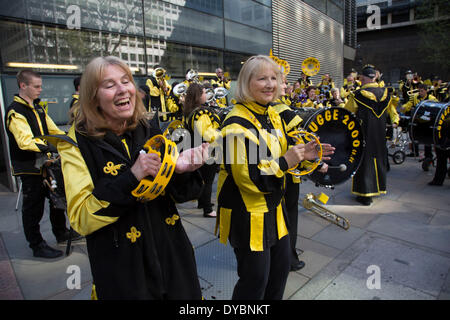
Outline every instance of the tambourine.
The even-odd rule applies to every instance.
[[[293,131],[287,134],[294,139],[296,144],[304,144],[305,142],[303,139],[304,136],[308,140],[314,139],[318,145],[316,146],[318,153],[318,157],[313,161],[311,166],[308,166],[308,169],[300,170],[296,168],[300,165],[298,163],[295,167],[288,170],[289,173],[295,176],[300,176],[307,175],[311,173],[318,167],[321,162],[323,154],[322,146],[317,136],[312,133],[305,131]]]
[[[156,135],[147,141],[143,147],[149,153],[153,153],[158,154],[161,159],[162,164],[156,176],[151,180],[151,176],[145,178],[141,180],[137,188],[132,191],[132,195],[137,198],[137,200],[143,202],[153,200],[161,194],[169,182],[173,174],[179,154],[175,143],[169,139],[166,138],[162,135]]]

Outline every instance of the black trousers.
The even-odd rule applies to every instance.
[[[199,168],[201,174],[204,182],[205,183],[203,191],[198,200],[198,207],[203,209],[203,213],[207,214],[213,211],[213,205],[211,199],[212,187],[217,169],[218,164],[213,164],[209,165],[205,164]]]
[[[239,279],[234,288],[232,299],[235,300],[281,300],[283,295],[290,268],[290,251],[289,236],[285,236],[277,241],[275,245],[262,251],[251,251],[250,248],[234,248],[237,261],[237,271]]]
[[[48,189],[43,184],[43,177],[40,175],[21,175],[23,197],[22,214],[22,219],[25,237],[29,243],[29,247],[33,249],[44,240],[40,231],[40,222],[43,216],[46,196],[48,198]],[[67,230],[66,225],[65,211],[60,209],[54,209],[50,203],[50,220],[53,234],[58,238],[63,236]]]
[[[434,150],[436,151],[437,159],[436,168],[434,177],[433,181],[437,183],[442,184],[446,178],[447,172],[448,159],[450,159],[450,150],[444,150],[437,148]]]
[[[285,204],[288,218],[287,225],[288,230],[290,239],[291,255],[291,264],[298,263],[299,259],[296,250],[297,233],[298,221],[298,205],[299,197],[300,183],[294,183],[291,176],[289,174],[286,178],[286,189],[284,199],[285,197]]]

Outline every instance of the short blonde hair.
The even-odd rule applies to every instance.
[[[138,91],[130,69],[126,63],[117,57],[111,56],[106,57],[98,57],[93,59],[86,67],[81,79],[80,88],[80,93],[79,108],[74,120],[76,130],[81,133],[89,136],[102,137],[110,128],[99,106],[97,95],[98,89],[102,80],[106,68],[112,65],[117,66],[124,70],[130,80]],[[126,130],[130,130],[135,128],[141,120],[144,120],[147,116],[145,106],[136,93],[135,109],[133,115],[127,122]]]
[[[245,62],[240,71],[237,81],[237,85],[235,94],[235,98],[238,103],[250,102],[254,100],[250,93],[250,82],[253,76],[255,76],[265,68],[271,68],[275,73],[277,77],[277,82],[276,93],[274,97],[273,101],[277,100],[280,96],[281,92],[281,88],[282,78],[281,72],[278,66],[269,56],[261,55],[251,57]]]

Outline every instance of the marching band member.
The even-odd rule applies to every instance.
[[[418,89],[418,86],[421,82],[418,77],[416,72],[415,75],[411,70],[407,70],[405,74],[405,80],[401,80],[399,83],[399,89],[402,93],[403,100],[405,101],[409,101],[411,97],[408,93],[409,92],[415,89]]]
[[[224,160],[220,168],[218,183],[218,227],[220,231],[220,242],[225,243],[229,240],[237,259],[237,270],[239,279],[235,286],[232,298],[236,300],[249,299],[282,299],[290,264],[290,249],[285,213],[281,204],[286,171],[305,159],[315,159],[317,155],[315,142],[296,145],[288,149],[285,129],[281,118],[270,104],[280,96],[281,75],[278,66],[269,56],[252,56],[245,62],[239,74],[235,98],[237,103],[227,116],[222,126]]]
[[[376,73],[373,65],[366,65],[362,71],[361,80],[362,88],[350,94],[348,102],[345,104],[345,108],[354,113],[362,122],[362,126],[366,143],[364,155],[360,165],[352,181],[352,193],[357,195],[356,200],[364,205],[369,205],[373,202],[371,197],[386,193],[386,168],[387,164],[386,149],[386,114],[389,114],[394,127],[398,126],[399,118],[396,110],[391,101],[391,97],[387,88],[380,88],[374,80]]]
[[[290,267],[290,271],[297,271],[303,268],[306,265],[304,261],[299,260],[296,249],[298,222],[298,207],[301,178],[298,176],[287,174],[286,176],[284,201],[286,209],[288,221],[288,229],[290,240],[291,254]],[[295,131],[301,130],[300,125],[303,120],[287,105],[283,103],[281,98],[276,101],[273,107],[279,114],[284,123],[287,133]],[[283,73],[283,81],[281,87],[281,97],[285,96],[286,82],[286,77]],[[319,172],[327,172],[327,165],[325,162]],[[294,145],[295,143],[291,137],[287,136],[289,145]]]
[[[322,77],[322,78],[321,82],[317,85],[318,90],[320,91],[320,94],[324,94],[325,95],[325,99],[327,100],[331,98],[331,95],[330,90],[335,87],[335,83],[334,82],[330,76],[329,73],[325,73]]]
[[[305,89],[313,85],[312,81],[309,76],[308,76],[302,71],[300,71],[300,78],[296,81],[300,84],[300,88],[303,89]]]
[[[54,147],[48,144],[46,140],[34,137],[51,134],[65,134],[56,125],[45,110],[39,103],[39,99],[42,89],[42,79],[41,75],[30,70],[22,70],[16,75],[19,92],[15,97],[13,101],[6,111],[5,123],[9,141],[9,148],[12,167],[12,174],[21,178],[23,195],[22,218],[25,237],[35,257],[48,258],[56,258],[62,256],[63,252],[49,246],[42,236],[39,225],[44,213],[45,200],[47,196],[50,202],[49,211],[51,226],[58,243],[68,240],[70,234],[66,227],[66,222],[64,210],[55,208],[48,194],[49,190],[45,186],[43,182],[43,164],[49,158],[48,154],[57,151]]]
[[[404,113],[411,113],[412,108],[417,106],[421,101],[427,100],[434,101],[438,101],[434,96],[428,93],[428,86],[422,83],[418,85],[418,93],[414,94],[410,100],[406,103],[402,105],[400,111]],[[408,156],[419,156],[419,147],[418,143],[413,143],[413,151],[410,155],[409,153]],[[433,159],[432,153],[431,146],[425,146],[425,158]]]
[[[341,98],[339,93],[339,89],[335,88],[332,88],[331,90],[331,94],[332,98],[331,99],[327,101],[326,106],[329,107],[344,107],[345,103],[344,102]]]
[[[146,84],[149,88],[150,92],[150,105],[146,107],[148,111],[153,110],[151,109],[160,111],[164,113],[169,112],[175,112],[176,110],[172,111],[168,109],[166,103],[166,99],[170,93],[171,87],[170,85],[164,77],[165,76],[157,77],[153,74],[146,80]],[[168,118],[166,114],[164,114],[159,118],[163,121],[168,121]],[[159,69],[156,66],[155,69]]]
[[[183,121],[183,108],[184,96],[183,98],[175,95],[173,91],[174,90],[171,90],[169,95],[166,100],[167,108],[172,114],[168,116],[169,120],[169,121],[178,120]],[[174,87],[179,83],[177,82],[173,82],[172,84],[172,88],[176,88]]]
[[[302,107],[308,107],[316,108],[321,108],[325,107],[323,105],[318,99],[316,91],[316,87],[312,86],[306,89],[307,98],[306,102],[302,103],[301,106]]]
[[[70,223],[75,230],[86,236],[87,246],[93,280],[98,299],[202,299],[192,246],[183,227],[174,201],[182,202],[194,199],[201,190],[201,180],[196,170],[205,161],[208,145],[183,151],[177,159],[174,173],[163,194],[149,202],[141,202],[130,193],[139,185],[140,180],[148,176],[156,177],[161,166],[160,156],[155,153],[140,152],[148,139],[162,132],[158,128],[152,127],[147,111],[141,100],[136,97],[136,86],[129,68],[123,61],[115,57],[97,57],[86,66],[81,82],[80,111],[66,138],[58,141],[57,147],[61,156]]]
[[[206,102],[206,89],[199,84],[193,83],[188,88],[185,100],[184,111],[184,118],[186,119],[186,123],[185,127],[189,130],[193,144],[193,147],[202,142],[214,143],[221,134],[219,129],[220,123],[220,119],[212,108],[204,106]],[[203,209],[203,217],[216,217],[216,211],[213,210],[213,205],[211,201],[212,187],[217,169],[217,164],[213,163],[214,164],[205,164],[199,169],[204,181],[204,188],[202,193],[198,199],[198,208]]]
[[[350,93],[360,88],[360,87],[353,76],[352,75],[348,75],[350,76],[347,76],[346,81],[343,86],[340,90],[340,95],[343,100],[344,98],[344,102],[346,102],[348,97]]]
[[[214,89],[218,87],[222,87],[226,89],[226,90],[230,90],[231,84],[231,79],[228,78],[224,76],[224,72],[221,68],[217,68],[215,72],[216,72],[216,79],[211,79],[211,84]],[[217,99],[217,104],[222,107],[224,107],[228,106],[227,97],[223,97],[225,98]]]

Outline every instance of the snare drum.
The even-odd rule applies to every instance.
[[[333,186],[341,183],[352,177],[356,172],[361,162],[365,144],[363,132],[360,123],[354,114],[346,109],[338,107],[316,109],[312,108],[304,108],[294,109],[297,114],[303,119],[302,127],[307,131],[313,133],[319,137],[321,143],[327,143],[336,148],[335,153],[331,156],[331,160],[323,161],[328,164],[329,168],[326,174],[315,171],[309,176],[311,180],[318,184],[325,186]]]
[[[428,145],[434,144],[437,147],[444,150],[450,150],[450,103],[443,103],[426,100],[420,102],[415,108],[410,127],[410,137],[413,142]]]

